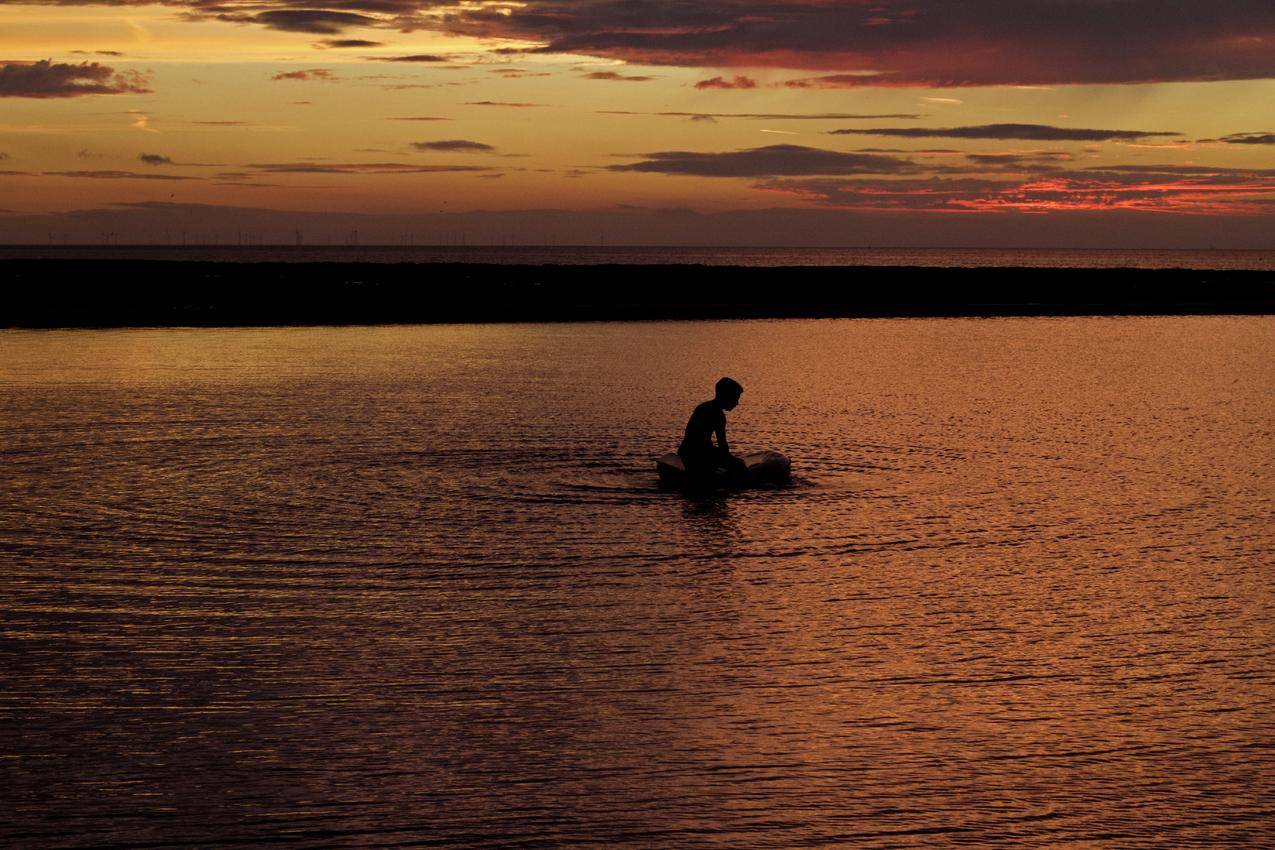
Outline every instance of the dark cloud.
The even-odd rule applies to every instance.
[[[459,139],[411,143],[416,150],[426,151],[453,152],[488,153],[496,150],[493,146],[475,141]]]
[[[316,43],[315,47],[321,49],[369,48],[384,46],[383,42],[360,39],[325,39]]]
[[[1260,132],[1256,133],[1237,133],[1224,136],[1217,139],[1205,140],[1203,141],[1214,141],[1229,144],[1252,145],[1275,145],[1275,133],[1267,133]]]
[[[7,160],[11,158],[10,154],[6,152],[0,151],[0,161]]]
[[[1073,159],[1070,153],[1056,151],[1043,151],[1045,152],[1015,153],[965,154],[964,158],[971,164],[985,169],[1019,171],[1030,170],[1038,172],[1063,168],[1062,163]]]
[[[0,97],[61,98],[105,94],[126,94],[149,93],[148,82],[145,76],[135,71],[116,71],[112,68],[95,62],[84,62],[79,64],[55,63],[47,59],[34,62],[16,62],[0,63]]]
[[[113,170],[82,170],[78,171],[60,171],[42,172],[48,176],[56,176],[95,179],[132,179],[155,180],[184,180],[197,179],[187,176],[151,173],[141,173]]]
[[[396,91],[405,90],[432,89],[437,88],[464,85],[466,83],[453,83],[442,84],[389,84],[381,85],[380,89]]]
[[[172,159],[166,156],[157,154],[143,153],[139,155],[138,159],[145,164],[154,166],[163,165],[170,165],[174,164]]]
[[[498,75],[508,79],[514,79],[553,76],[548,72],[533,72],[523,69],[501,68],[489,69],[489,73]]]
[[[398,63],[444,63],[449,61],[448,57],[435,54],[414,54],[410,55],[387,57],[364,57],[370,60],[375,61]]]
[[[730,78],[718,76],[698,81],[693,85],[697,89],[753,89],[757,87],[757,82],[751,78],[740,74]]]
[[[1140,175],[1156,175],[1230,177],[1236,177],[1241,180],[1254,176],[1267,177],[1275,176],[1275,168],[1267,169],[1255,169],[1198,165],[1160,164],[1139,165],[1090,166],[1087,170],[1091,172],[1101,172],[1109,174]]]
[[[300,186],[296,187],[286,184],[281,184],[262,182],[256,182],[244,180],[214,180],[212,185],[223,186],[228,186],[244,188],[318,188],[311,186]]]
[[[925,116],[918,114],[864,114],[842,113],[770,113],[694,112],[671,111],[661,112],[646,112],[615,110],[600,110],[597,114],[615,115],[675,117],[698,119],[796,120],[873,120],[918,119]]]
[[[828,131],[834,135],[870,135],[915,138],[952,138],[1047,141],[1092,141],[1135,140],[1153,137],[1180,136],[1180,133],[1164,131],[1140,131],[1068,128],[1034,124],[1006,124],[985,125],[942,128],[851,128]]]
[[[300,0],[180,0],[186,18],[249,23],[287,31],[333,35],[354,27],[437,32],[488,39],[516,39],[536,46],[501,48],[503,53],[575,53],[634,63],[711,68],[778,67],[814,72],[805,87],[1037,85],[1135,83],[1275,78],[1275,2],[1256,0],[1016,0],[1009,12],[1005,0],[875,0],[871,3],[818,0],[718,0],[708,3],[637,0],[526,0],[516,3],[481,3],[462,0],[336,0],[319,8],[296,8]],[[152,0],[108,0],[113,5],[141,5]],[[67,5],[86,4],[86,0],[50,0]]]
[[[531,108],[544,106],[545,104],[526,102],[512,102],[483,100],[482,101],[466,102],[465,105],[481,106],[515,108]]]
[[[887,156],[839,152],[794,145],[775,145],[766,147],[715,153],[680,151],[666,151],[647,154],[642,161],[607,167],[613,171],[636,172],[713,177],[753,177],[807,175],[896,174],[917,171],[917,166],[905,159]]]
[[[275,81],[333,81],[336,79],[331,70],[327,69],[318,68],[316,69],[305,69],[288,72],[278,72],[270,78]]]
[[[1275,5],[1267,0],[1118,0],[1018,0],[1010,14],[1003,0],[875,0],[871,5],[810,0],[719,0],[713,3],[657,3],[626,0],[529,0],[520,4],[458,6],[442,20],[447,31],[483,37],[524,39],[540,43],[542,51],[583,53],[641,63],[709,67],[767,66],[827,70],[838,86],[946,86],[1141,82],[1264,78],[1275,77]]]
[[[865,86],[865,79],[876,76],[875,74],[837,74],[788,80],[780,84],[784,87],[803,89],[822,89],[859,88]]]
[[[584,79],[596,80],[630,82],[642,82],[656,79],[656,77],[647,75],[626,75],[611,71],[596,71],[584,75]]]
[[[114,57],[123,57],[125,54],[119,51],[113,50],[97,50],[93,51],[83,50],[72,50],[71,53],[81,55],[96,55]]]
[[[770,180],[756,184],[759,189],[794,196],[816,204],[846,208],[861,208],[895,210],[922,210],[959,208],[962,203],[977,201],[1021,185],[1021,181],[962,178],[955,179],[928,177],[916,179],[892,179],[842,180],[822,178],[791,180],[784,179]]]
[[[274,163],[250,164],[248,167],[265,173],[332,174],[397,174],[484,171],[489,169],[478,166],[452,165],[419,165],[406,163],[332,163],[293,162],[289,163]]]
[[[242,15],[231,13],[226,13],[215,15],[222,20],[243,23],[257,23],[275,30],[316,34],[338,34],[348,27],[365,26],[373,26],[378,23],[377,19],[367,15],[348,12],[305,9],[281,9],[261,12],[251,15]],[[361,5],[356,0],[349,5],[357,7]]]
[[[934,148],[913,150],[900,148],[890,148],[871,147],[867,148],[858,148],[856,152],[871,153],[898,153],[912,155],[963,155],[962,151],[954,149],[938,149]]]

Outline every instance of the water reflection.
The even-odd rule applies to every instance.
[[[701,536],[704,544],[721,547],[723,551],[729,552],[731,546],[739,539],[740,531],[738,522],[732,520],[731,511],[731,498],[738,498],[738,494],[717,493],[712,495],[684,496],[682,507],[683,518],[688,527]]]
[[[0,334],[0,645],[8,651],[0,712],[0,841],[14,847],[245,843],[661,846],[984,845],[1263,846],[1269,825],[1272,618],[1275,344],[1266,318],[736,323]],[[731,419],[732,445],[784,449],[798,477],[793,488],[695,500],[656,488],[651,458],[672,449],[702,388],[728,369],[748,385],[748,403]]]

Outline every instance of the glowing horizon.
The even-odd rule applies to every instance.
[[[943,4],[721,1],[694,6],[600,2],[459,3],[418,0],[351,2],[302,10],[271,1],[166,5],[0,4],[0,239],[8,222],[140,204],[379,215],[446,214],[552,209],[576,212],[678,208],[708,214],[777,209],[891,215],[980,217],[993,230],[1005,216],[1136,212],[1212,219],[1265,218],[1275,207],[1275,7],[1256,2],[1186,3],[1153,15],[1150,0],[1111,4],[1030,2],[1009,18],[986,0],[954,10]]]

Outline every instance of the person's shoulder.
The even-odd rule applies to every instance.
[[[716,404],[716,400],[709,400],[699,405],[695,410],[695,416],[703,418],[713,423],[725,423],[725,412],[721,407]]]

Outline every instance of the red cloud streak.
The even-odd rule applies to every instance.
[[[1164,174],[1053,174],[1020,180],[1002,180],[977,178],[900,180],[838,180],[834,179],[772,180],[759,183],[757,188],[796,197],[824,206],[871,211],[894,211],[1047,213],[1057,211],[1089,212],[1122,210],[1167,213],[1250,216],[1275,214],[1275,175],[1223,175],[1195,178],[1176,178]]]

